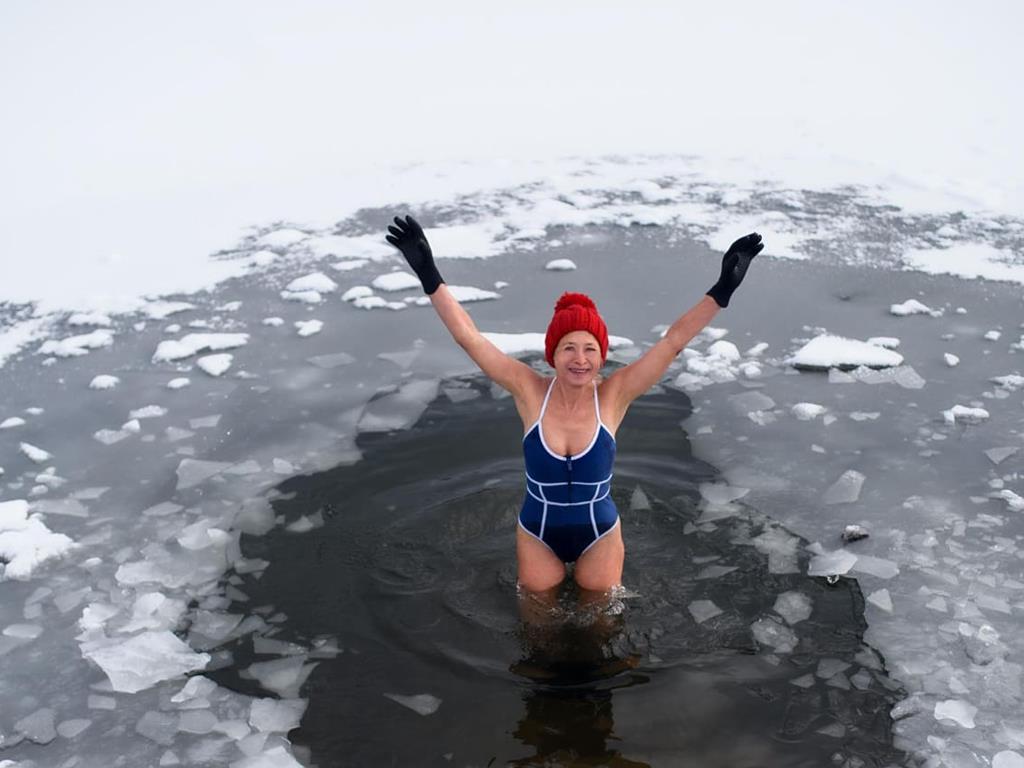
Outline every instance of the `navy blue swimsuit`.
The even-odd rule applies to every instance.
[[[527,491],[519,517],[519,524],[525,531],[545,544],[564,562],[574,562],[599,539],[611,531],[618,522],[617,508],[609,495],[616,449],[615,439],[601,421],[596,382],[593,389],[598,427],[589,446],[582,452],[573,456],[560,456],[549,449],[544,439],[541,424],[554,383],[553,379],[546,393],[539,418],[523,438],[523,446],[526,469]]]

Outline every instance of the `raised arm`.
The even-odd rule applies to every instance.
[[[539,375],[526,364],[505,354],[479,332],[472,319],[448,289],[435,265],[429,244],[421,227],[410,215],[403,219],[395,217],[393,226],[388,227],[387,241],[399,249],[419,278],[437,313],[454,339],[487,376],[518,398]]]
[[[723,257],[722,271],[718,281],[696,305],[676,320],[661,339],[634,362],[618,370],[608,378],[608,384],[623,412],[634,399],[645,393],[660,380],[673,360],[722,308],[727,307],[732,294],[742,281],[752,259],[764,248],[759,234],[751,233],[734,242]]]

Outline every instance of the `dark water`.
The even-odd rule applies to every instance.
[[[302,691],[311,704],[292,741],[307,748],[315,765],[611,765],[791,766],[884,765],[903,761],[891,744],[889,712],[899,693],[879,655],[863,643],[863,597],[854,579],[831,584],[804,576],[807,555],[796,548],[800,572],[773,573],[759,540],[797,539],[751,508],[712,522],[700,522],[698,484],[719,479],[715,468],[694,458],[681,423],[690,413],[690,401],[683,393],[654,393],[635,402],[618,434],[619,457],[612,494],[622,514],[627,553],[623,595],[588,606],[570,585],[552,611],[521,603],[515,588],[514,529],[522,492],[521,425],[510,398],[495,399],[487,382],[477,377],[445,382],[469,399],[439,397],[412,430],[360,436],[361,463],[283,482],[274,509],[288,521],[320,513],[324,526],[300,537],[276,530],[242,540],[244,556],[272,561],[264,573],[243,585],[252,606],[272,605],[290,618],[275,639],[308,642],[320,636],[336,635],[342,654],[319,663]],[[778,594],[794,590],[810,598],[811,616],[792,625],[793,652],[778,653],[754,640],[751,624],[786,625],[772,610]],[[423,716],[389,697],[428,694],[442,701],[435,712]],[[723,612],[698,624],[687,607],[696,600],[710,600]],[[235,653],[235,669],[258,659],[245,639]],[[244,689],[247,684],[225,669],[219,682]]]

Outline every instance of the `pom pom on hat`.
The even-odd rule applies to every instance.
[[[548,327],[545,339],[545,352],[547,362],[554,368],[554,352],[558,343],[566,334],[580,330],[590,332],[597,340],[600,347],[602,361],[606,359],[608,347],[608,335],[606,326],[591,298],[582,293],[566,292],[557,300],[553,317]]]

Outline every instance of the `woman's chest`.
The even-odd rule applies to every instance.
[[[595,414],[585,421],[570,421],[560,420],[546,415],[541,424],[542,435],[546,446],[551,452],[559,456],[572,456],[582,453],[588,449],[594,440],[599,428]]]

